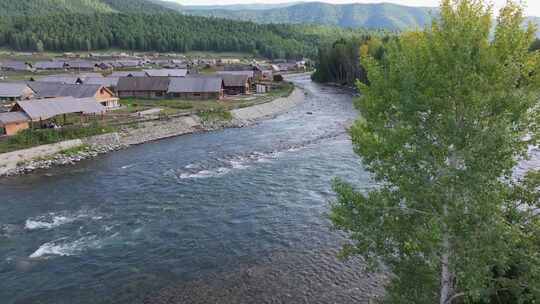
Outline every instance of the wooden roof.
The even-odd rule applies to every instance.
[[[93,98],[89,98],[79,99],[71,97],[62,97],[60,98],[56,98],[33,100],[18,101],[14,107],[14,109],[20,109],[34,121],[43,120],[51,118],[58,115],[73,113],[94,114],[106,112],[106,108],[99,103]]]
[[[118,82],[117,91],[168,91],[170,81],[168,77],[121,77]]]

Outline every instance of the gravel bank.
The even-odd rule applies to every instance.
[[[286,112],[300,103],[304,101],[305,94],[303,90],[297,88],[287,97],[279,98],[270,102],[250,107],[232,110],[231,113],[235,120],[239,121],[241,125],[248,125],[256,122],[262,119],[273,117],[279,114]]]
[[[9,176],[24,174],[40,169],[48,169],[55,166],[73,165],[83,160],[93,158],[103,154],[123,148],[125,146],[119,145],[95,145],[93,146],[84,146],[78,151],[71,153],[59,153],[47,158],[30,160],[19,165],[15,168],[6,172],[4,175]]]

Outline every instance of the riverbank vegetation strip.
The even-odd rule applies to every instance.
[[[393,274],[387,287],[386,303],[446,304],[459,303],[536,303],[540,301],[540,191],[540,171],[532,171],[518,181],[512,173],[518,161],[527,154],[528,147],[537,144],[539,115],[535,110],[540,89],[540,57],[538,53],[528,51],[537,29],[531,26],[523,30],[523,8],[510,2],[500,11],[492,37],[492,10],[481,0],[443,0],[440,9],[440,18],[422,31],[404,33],[387,44],[384,56],[379,61],[367,52],[361,52],[369,85],[358,83],[362,96],[355,102],[362,115],[350,130],[355,152],[362,158],[364,169],[371,172],[379,187],[366,193],[343,180],[337,180],[333,185],[338,197],[332,206],[331,218],[336,228],[348,232],[351,240],[342,252],[345,256],[359,254],[374,267],[385,266]]]
[[[253,97],[222,101],[201,101],[165,100],[123,99],[121,102],[124,108],[113,112],[103,117],[94,117],[92,121],[83,125],[72,125],[61,128],[39,129],[27,129],[15,135],[0,140],[0,153],[5,153],[72,139],[77,139],[119,131],[123,128],[137,128],[142,122],[153,121],[166,123],[168,119],[184,116],[196,115],[204,122],[229,122],[233,117],[229,111],[240,108],[246,108],[261,104],[270,102],[276,99],[289,96],[294,88],[294,84],[287,82],[283,82],[275,85],[273,90],[268,93]],[[159,107],[158,115],[149,118],[133,116],[138,112]],[[66,122],[81,120],[77,115],[67,115]]]
[[[5,153],[29,148],[41,145],[50,144],[73,139],[78,139],[91,136],[113,132],[115,130],[113,127],[105,125],[96,121],[86,126],[66,127],[55,129],[57,128],[43,129],[26,129],[13,136],[8,137],[0,141],[0,153]]]

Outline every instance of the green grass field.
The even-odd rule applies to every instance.
[[[24,130],[15,135],[4,140],[0,141],[0,153],[4,153],[32,147],[42,145],[54,143],[67,140],[87,137],[102,134],[109,133],[115,130],[111,127],[97,123],[93,123],[86,126],[77,126],[68,128],[54,129],[30,129]]]
[[[128,98],[121,99],[120,102],[124,107],[114,112],[119,113],[133,113],[146,110],[153,108],[162,108],[164,113],[169,115],[181,113],[192,113],[194,114],[205,111],[213,111],[218,109],[222,109],[228,111],[238,108],[242,108],[262,103],[268,102],[280,97],[284,97],[290,95],[294,88],[293,84],[286,82],[274,84],[275,87],[269,92],[265,94],[258,94],[234,97],[224,100],[190,100],[168,99],[155,100]]]

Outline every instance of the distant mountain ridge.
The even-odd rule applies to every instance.
[[[240,4],[218,5],[185,5],[182,7],[186,10],[227,10],[231,11],[240,10],[265,10],[270,9],[283,8],[299,4],[302,2],[287,2],[285,3],[269,4],[265,3],[255,4]],[[165,0],[159,0],[157,1],[170,2]]]
[[[388,3],[366,4],[355,3],[349,4],[332,4],[320,2],[292,2],[277,4],[254,4],[183,6],[173,1],[159,0],[151,0],[185,14],[215,17],[229,19],[251,21],[258,23],[273,23],[306,24],[328,25],[344,27],[395,30],[404,30],[422,27],[430,23],[433,17],[437,15],[437,7],[413,7]],[[532,22],[540,27],[540,17],[529,16],[525,19]],[[540,31],[536,34],[540,37]]]
[[[356,28],[381,28],[389,30],[399,30],[422,27],[431,21],[434,8],[422,7],[411,7],[388,3],[372,4],[362,4],[358,3],[337,5],[319,2],[307,2],[303,3],[290,4],[283,7],[260,9],[254,9],[257,7],[252,5],[250,9],[235,9],[227,6],[199,7],[194,6],[177,8],[186,14],[224,18],[230,19],[251,21],[259,23],[288,23],[297,24],[301,23],[310,24],[329,25]]]
[[[248,4],[226,5],[192,6],[184,6],[175,1],[157,0],[0,0],[0,16],[42,15],[71,13],[78,14],[113,13],[140,14],[147,14],[179,12],[186,15],[221,18],[235,20],[250,21],[263,24],[277,23],[290,24],[308,24],[334,26],[346,28],[357,28],[395,30],[404,30],[420,28],[430,23],[433,17],[437,15],[437,8],[431,7],[413,7],[387,3],[369,4],[352,3],[339,5],[320,2],[292,2],[277,4]],[[527,21],[540,25],[540,17],[528,17]]]

